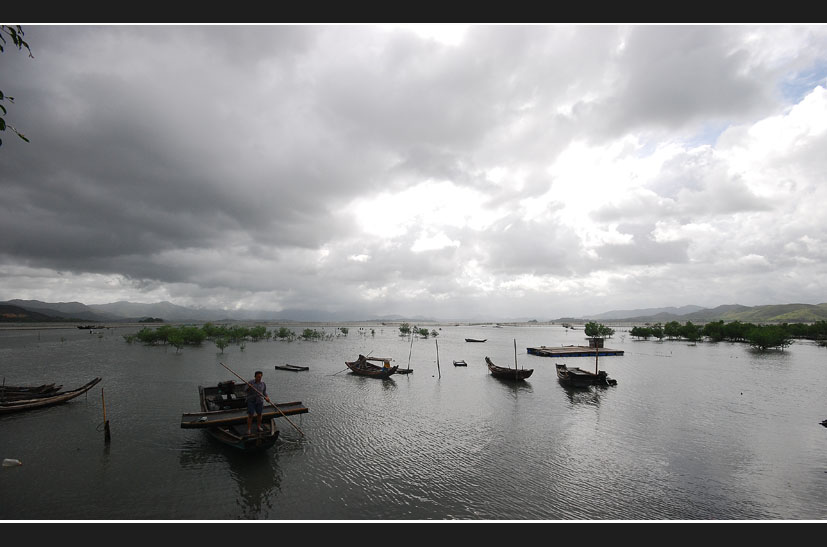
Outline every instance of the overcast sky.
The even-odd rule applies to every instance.
[[[551,319],[625,309],[688,305],[822,303],[827,294],[827,25],[503,25],[441,26],[331,25],[240,26],[22,25],[34,58],[7,43],[0,57],[0,91],[15,98],[4,119],[31,140],[28,144],[6,129],[0,136],[0,298],[100,304],[120,301],[231,309],[352,311],[354,318],[392,314],[452,319],[475,317]]]

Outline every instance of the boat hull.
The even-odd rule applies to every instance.
[[[517,381],[521,381],[529,378],[532,374],[534,369],[522,369],[501,367],[496,365],[487,357],[484,358],[488,367],[489,371],[493,377],[506,380]]]
[[[32,398],[0,402],[0,414],[17,412],[61,404],[81,395],[88,391],[102,380],[101,378],[96,378],[82,386],[73,390],[62,392],[56,392],[52,395],[43,397],[39,396]]]
[[[207,428],[208,435],[217,441],[234,448],[243,451],[252,451],[265,450],[271,447],[276,443],[280,432],[275,423],[275,419],[270,418],[269,422],[263,421],[264,432],[257,432],[253,431],[250,435],[246,435],[246,424],[240,425],[233,425]],[[256,427],[255,419],[252,427],[254,431]]]
[[[365,376],[374,378],[385,379],[398,372],[398,365],[387,367],[381,367],[368,362],[369,360],[384,361],[389,362],[389,359],[377,358],[370,358],[360,355],[357,360],[350,362],[345,362],[346,366],[356,375]]]
[[[187,413],[182,416],[181,428],[204,428],[210,437],[226,445],[245,452],[262,450],[272,447],[276,442],[280,433],[275,421],[275,417],[307,412],[307,408],[298,402],[275,404],[275,408],[269,404],[265,404],[262,414],[263,431],[256,431],[257,425],[255,416],[253,420],[251,433],[247,435],[246,383],[237,384],[231,380],[214,386],[198,386],[201,413]]]
[[[605,371],[600,371],[597,373],[590,372],[576,367],[568,367],[564,364],[556,364],[556,369],[558,380],[563,384],[574,387],[588,387],[594,385],[604,385],[608,386],[617,384],[616,380],[609,378]]]

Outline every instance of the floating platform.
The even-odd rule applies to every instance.
[[[295,372],[309,370],[309,366],[300,366],[288,364],[283,365],[275,365],[275,370],[297,371]]]
[[[595,348],[587,346],[569,346],[553,347],[541,346],[539,347],[531,347],[527,348],[527,354],[545,357],[586,357],[607,356],[623,356],[625,351],[608,348]]]

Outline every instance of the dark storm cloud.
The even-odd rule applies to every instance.
[[[452,298],[480,311],[493,303],[526,302],[549,290],[556,302],[567,302],[631,268],[724,259],[729,251],[715,246],[723,231],[743,231],[737,251],[755,268],[770,249],[785,264],[800,263],[817,273],[825,231],[809,203],[819,200],[825,134],[814,121],[774,158],[761,155],[780,180],[774,185],[732,158],[742,149],[759,151],[768,137],[751,137],[752,123],[786,114],[778,81],[818,81],[812,71],[823,65],[825,34],[819,27],[548,25],[472,25],[458,46],[425,39],[412,32],[367,25],[194,26],[32,25],[25,32],[36,58],[9,49],[0,56],[3,91],[17,97],[6,118],[32,139],[28,144],[5,134],[0,152],[0,267],[14,291],[35,291],[39,266],[70,275],[111,274],[136,295],[169,292],[171,297],[283,307],[405,307],[462,309]],[[609,147],[630,135],[653,156],[623,146],[597,181],[582,175],[594,157],[576,155],[571,172],[561,173],[555,162],[583,144]],[[738,221],[763,222],[781,213],[778,236],[761,251]],[[610,183],[629,187],[603,202],[582,199],[584,188],[602,198]],[[366,230],[363,214],[380,213],[386,229]],[[660,145],[684,147],[652,169]],[[637,167],[646,175],[614,176]],[[819,113],[818,94],[806,106]],[[381,201],[405,191],[405,201]],[[778,200],[783,189],[797,198]],[[787,120],[785,128],[806,126]]]

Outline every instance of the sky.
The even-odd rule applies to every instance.
[[[7,42],[0,56],[0,88],[7,97],[4,120],[30,139],[26,143],[7,129],[0,136],[0,298],[95,304],[123,301],[233,310],[316,310],[362,317],[399,315],[446,319],[551,319],[646,307],[827,303],[827,25],[533,24],[104,25],[22,24],[33,59]]]

